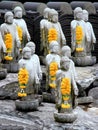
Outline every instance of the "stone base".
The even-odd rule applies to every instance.
[[[7,72],[10,73],[17,73],[19,68],[18,67],[18,63],[9,63],[7,64],[8,63],[4,64],[3,63],[2,67],[7,69]]]
[[[26,112],[31,111],[36,111],[39,105],[39,103],[38,99],[34,99],[32,100],[26,100],[22,101],[18,100],[15,102],[16,108],[17,110],[22,111],[28,111]]]
[[[85,56],[83,57],[73,57],[73,60],[76,66],[91,66],[95,64],[96,62],[96,57],[94,56]]]
[[[73,123],[77,118],[77,114],[75,112],[67,113],[61,113],[55,112],[54,115],[55,121],[62,123]]]
[[[0,80],[5,79],[7,75],[7,69],[1,68],[0,69]]]
[[[55,103],[55,97],[50,93],[44,92],[42,93],[43,97],[43,102],[54,103]]]

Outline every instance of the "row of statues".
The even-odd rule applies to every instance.
[[[62,28],[58,19],[58,13],[55,9],[45,8],[44,13],[44,20],[43,18],[40,22],[41,48],[41,50],[44,51],[44,55],[46,68],[46,91],[51,93],[52,96],[54,96],[57,110],[58,110],[58,113],[65,113],[72,112],[73,108],[75,108],[76,104],[76,98],[78,95],[78,89],[76,81],[77,81],[77,74],[75,69],[75,65],[83,66],[92,65],[96,63],[96,58],[92,56],[91,52],[94,47],[95,42],[96,44],[96,39],[94,33],[93,28],[90,22],[88,22],[88,13],[86,10],[82,10],[79,6],[74,11],[74,20],[70,23],[71,27],[71,47],[68,46],[66,42],[66,38],[63,32]],[[1,51],[1,60],[17,62],[19,66],[19,74],[21,69],[26,71],[21,71],[22,77],[21,74],[19,78],[20,84],[20,88],[21,94],[24,94],[26,90],[27,95],[36,94],[38,94],[40,83],[42,79],[42,73],[39,56],[35,53],[36,45],[31,39],[26,23],[22,17],[23,12],[20,6],[14,8],[13,13],[10,11],[6,12],[4,16],[5,21],[0,27],[0,36],[1,42],[0,47]],[[26,78],[24,82],[23,80],[23,74]]]
[[[4,16],[4,23],[2,23],[0,27],[0,31],[1,41],[2,45],[1,50],[4,55],[2,55],[1,59],[1,61],[3,57],[3,60],[10,60],[17,61],[19,58],[20,53],[22,48],[24,47],[27,42],[31,40],[31,39],[27,26],[25,21],[22,17],[23,13],[23,11],[21,7],[18,6],[14,8],[13,12],[11,11],[7,11]],[[2,42],[3,39],[3,44]],[[2,50],[3,47],[3,52]]]
[[[71,51],[73,58],[74,63],[75,61],[75,65],[82,66],[94,65],[96,62],[96,57],[94,56],[92,56],[92,51],[94,51],[94,47],[96,42],[96,38],[94,32],[92,24],[89,21],[89,14],[87,10],[84,10],[80,7],[76,7],[74,10],[74,20],[72,20],[70,24],[71,36]],[[60,45],[60,47],[61,47],[67,44],[66,42],[66,38],[64,33],[63,32],[61,25],[58,19],[58,12],[56,10],[48,8],[45,8],[44,11],[44,17],[40,22],[40,28],[41,36],[40,34],[41,40],[41,50],[45,51],[44,52],[44,56],[46,56],[49,52],[49,45],[52,40],[56,40]]]
[[[87,10],[83,10],[79,7],[77,7],[74,11],[74,20],[72,20],[70,24],[71,30],[71,51],[73,58],[73,60],[77,66],[83,66],[92,65],[96,63],[96,58],[94,55],[93,57],[91,53],[94,49],[95,43],[96,43],[96,39],[93,28],[90,22],[88,22],[88,14]],[[0,58],[2,62],[2,58],[6,60],[8,59],[18,60],[21,56],[21,52],[22,48],[26,45],[26,43],[30,41],[31,39],[25,20],[22,18],[23,12],[22,13],[22,8],[18,6],[14,8],[13,13],[11,11],[7,11],[4,16],[5,22],[0,26],[1,46],[1,54]],[[58,13],[55,9],[45,8],[44,13],[44,17],[40,22],[40,26],[41,42],[40,46],[41,45],[40,49],[43,51],[44,51],[44,56],[46,56],[49,52],[49,45],[51,41],[55,40],[60,44],[60,48],[66,45],[66,38],[63,32],[62,28],[58,19]],[[8,41],[10,45],[10,46],[7,45]],[[9,41],[6,39],[10,39]]]
[[[76,65],[80,66],[84,66],[93,65],[96,63],[96,58],[94,55],[93,57],[91,52],[94,51],[94,47],[96,42],[96,39],[92,25],[88,20],[89,18],[89,14],[87,10],[83,10],[81,7],[76,7],[74,10],[74,20],[71,21],[71,47],[73,55],[73,61],[74,61]]]
[[[72,98],[70,102],[70,105],[73,109],[75,105],[74,103],[73,98],[78,95],[78,88],[76,83],[77,79],[77,74],[75,69],[75,65],[71,58],[71,49],[70,47],[66,45],[61,48],[60,47],[59,43],[56,41],[51,41],[49,45],[49,47],[50,53],[46,55],[46,67],[47,71],[46,86],[47,92],[50,92],[53,97],[55,98],[55,102],[57,106],[59,106],[58,108],[59,112],[63,110],[61,108],[62,102],[64,106],[65,105],[66,105],[66,101],[65,104],[64,103],[64,100],[62,100],[63,93],[62,95],[61,90],[61,86],[60,88],[62,80],[65,79],[65,84],[67,83],[67,79],[70,80],[70,94],[71,94],[69,99]],[[67,90],[66,85],[65,85],[65,89]],[[62,91],[64,89],[63,87]],[[66,93],[65,96],[67,95]]]
[[[64,33],[63,33],[61,25],[58,19],[58,13],[55,9],[45,8],[44,11],[44,17],[40,22],[40,30],[41,34],[40,32],[41,36],[40,35],[41,39],[41,48],[44,52],[44,56],[48,54],[49,52],[49,44],[52,40],[56,40],[60,45],[61,47],[66,44],[66,39]]]

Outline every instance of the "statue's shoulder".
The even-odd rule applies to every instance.
[[[1,26],[2,29],[4,27],[8,25],[6,23],[2,23]]]
[[[18,64],[20,64],[24,63],[24,59],[20,59],[18,62]]]

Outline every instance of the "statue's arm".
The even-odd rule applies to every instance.
[[[78,88],[75,80],[73,75],[71,73],[71,81],[74,92],[75,95],[78,96]]]
[[[92,43],[96,43],[96,39],[94,31],[92,25],[90,23],[91,29],[91,35]]]
[[[61,39],[62,45],[66,45],[66,38],[64,34],[60,23],[58,23],[60,31],[61,37]]]
[[[26,32],[25,30],[26,33],[27,39],[29,42],[31,39],[30,33],[29,33],[27,25],[25,21],[26,20],[22,20],[24,21],[25,28]]]

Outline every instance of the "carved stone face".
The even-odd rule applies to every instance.
[[[80,20],[82,19],[83,15],[83,13],[82,12],[78,12],[76,15],[77,19]]]
[[[65,57],[62,57],[60,64],[62,69],[67,71],[68,69],[69,71],[70,66],[70,62],[69,58]]]
[[[22,10],[20,10],[16,12],[15,15],[16,18],[22,18]]]
[[[88,20],[88,12],[85,10],[83,10],[83,20],[87,22]]]
[[[69,70],[70,65],[70,61],[67,61],[62,64],[62,68],[66,69],[64,70]]]
[[[54,14],[52,18],[52,22],[58,23],[56,22],[58,22],[58,15],[56,14]]]
[[[30,59],[31,57],[31,49],[28,47],[24,47],[23,50],[23,59]]]
[[[59,54],[60,52],[60,47],[57,41],[52,41],[49,45],[50,52],[52,53]]]
[[[7,23],[12,24],[13,22],[13,16],[8,16],[6,20]]]
[[[63,46],[61,50],[61,52],[62,56],[66,56],[70,58],[71,58],[71,48],[70,47],[66,45],[67,46]]]
[[[81,7],[76,7],[74,11],[74,18],[78,20],[81,20],[83,16],[83,11]]]
[[[4,16],[5,20],[6,23],[11,24],[13,23],[13,13],[11,11],[7,11],[9,12],[6,12]]]
[[[23,56],[23,58],[28,59],[32,58],[31,57],[31,52],[30,51],[26,51]]]
[[[17,18],[22,18],[22,14],[23,16],[22,12],[22,8],[18,6],[14,8],[14,16]]]
[[[44,9],[44,15],[43,13],[44,17],[44,18],[48,19],[49,18],[49,14],[50,8],[48,8],[48,7]]]
[[[33,42],[29,42],[25,45],[31,49],[31,54],[33,55],[35,52],[35,44]]]

